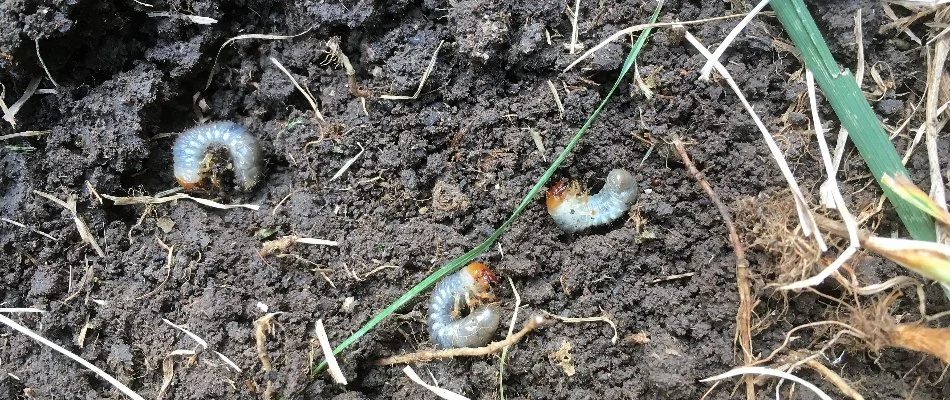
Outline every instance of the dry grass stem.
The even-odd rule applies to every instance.
[[[540,132],[533,128],[522,128],[523,130],[528,131],[543,161],[547,161],[546,152],[541,136]]]
[[[634,66],[634,78],[637,86],[641,91],[646,99],[650,100],[654,97],[654,93],[650,86],[646,84],[641,75],[637,64],[635,61]]]
[[[724,66],[716,61],[715,66],[718,73],[725,79],[747,111],[760,131],[768,147],[773,158],[778,165],[783,175],[795,201],[796,208],[803,236],[807,237],[813,235],[820,249],[824,252],[828,248],[815,224],[814,218],[798,184],[788,165],[783,153],[768,130],[744,95],[738,85]],[[704,57],[712,57],[707,48],[688,31],[684,29],[685,37]]]
[[[838,211],[848,231],[849,245],[834,261],[817,274],[809,278],[781,286],[779,290],[791,290],[814,286],[819,284],[834,273],[855,254],[860,246],[857,222],[849,211],[841,193],[836,178],[836,170],[824,136],[824,130],[821,125],[817,102],[814,79],[811,71],[806,70],[806,83],[812,114],[812,121],[814,126],[823,164],[827,175],[827,180],[821,187],[829,194],[835,207]]]
[[[833,384],[840,391],[845,395],[855,400],[864,400],[864,397],[850,386],[841,376],[818,361],[813,359],[810,359],[803,364],[817,372],[827,381]]]
[[[715,64],[719,62],[719,59],[725,52],[734,40],[751,21],[769,2],[769,0],[761,0],[730,32],[722,42],[716,49],[701,69],[700,74],[700,80],[709,81],[710,74],[715,67]]]
[[[184,327],[176,324],[167,319],[163,318],[162,317],[162,321],[174,328],[184,333],[196,342],[203,348],[208,348],[208,343],[204,339],[190,331]]]
[[[228,209],[243,208],[256,211],[260,209],[260,205],[248,204],[237,204],[229,205],[223,204],[210,200],[196,197],[183,193],[178,193],[173,195],[161,197],[157,196],[132,196],[128,197],[107,195],[103,194],[101,196],[112,201],[114,205],[152,204],[159,204],[184,199],[191,200],[206,206],[219,209]]]
[[[579,14],[580,0],[575,0],[574,8],[571,16],[571,24],[572,28],[570,42],[566,47],[568,48],[570,54],[574,55],[576,51],[584,48],[583,45],[578,43],[578,38],[579,34],[578,30],[578,22]]]
[[[423,351],[393,356],[377,360],[374,364],[383,366],[388,365],[414,363],[412,362],[424,362],[436,359],[451,358],[464,356],[467,357],[489,355],[497,352],[506,347],[514,344],[518,342],[527,334],[536,329],[553,322],[540,316],[532,316],[521,330],[501,341],[493,342],[485,346],[476,348],[458,348],[430,351]]]
[[[616,325],[612,320],[605,316],[595,317],[565,317],[547,312],[548,317],[567,323],[579,323],[602,322],[610,325],[614,333],[610,340],[612,344],[616,344],[618,339],[619,339],[618,332]]]
[[[269,60],[282,72],[287,76],[295,87],[306,99],[311,106],[316,116],[320,121],[325,123],[326,121],[319,109],[313,96],[308,89],[300,85],[296,78],[274,57],[269,57]]]
[[[7,121],[15,128],[16,126],[15,116],[19,110],[33,95],[36,91],[41,81],[41,77],[36,77],[30,81],[26,89],[19,99],[12,105],[9,108],[3,107],[3,112],[4,114],[3,119]],[[0,105],[2,105],[1,101]]]
[[[272,323],[275,316],[282,314],[281,312],[268,313],[254,321],[256,350],[259,359],[261,363],[265,378],[267,380],[265,390],[262,397],[266,400],[272,399],[274,388],[273,382],[270,378],[270,374],[273,370],[273,366],[266,347],[266,338],[268,334],[272,334],[274,330]]]
[[[336,58],[344,68],[348,78],[348,82],[350,91],[353,96],[363,99],[373,96],[370,91],[361,89],[356,78],[356,72],[350,61],[341,48],[339,44],[339,37],[335,37],[332,39],[327,41],[327,45],[329,48],[330,58]],[[364,112],[365,110],[365,102],[364,104]]]
[[[74,222],[80,235],[81,239],[92,246],[93,248],[100,257],[105,257],[105,254],[93,236],[86,223],[79,216],[76,210],[76,200],[74,196],[70,195],[66,201],[61,200],[47,193],[35,190],[34,193],[51,201],[64,208],[72,214]]]
[[[509,328],[506,338],[512,337],[519,312],[521,304],[521,297],[510,276],[506,276],[507,280],[515,298],[514,310],[510,321]],[[504,372],[507,353],[509,346],[504,346],[502,350],[499,363],[499,398],[503,400],[505,399],[504,392]]]
[[[213,351],[224,363],[239,373],[243,372],[243,370],[235,363],[228,357],[221,353],[217,351]]]
[[[96,366],[66,349],[45,338],[0,313],[0,322],[21,333],[60,353],[77,362],[103,379],[128,397],[135,400],[144,400],[144,398],[110,375]]]
[[[750,366],[755,360],[752,348],[751,333],[752,299],[749,278],[748,266],[744,251],[731,216],[730,210],[724,204],[700,171],[696,169],[689,156],[683,143],[679,138],[674,138],[673,144],[689,173],[698,183],[716,207],[728,231],[728,236],[736,257],[736,276],[739,301],[736,319],[737,327],[737,337],[742,350],[744,363]],[[755,400],[755,389],[752,377],[746,377],[746,395],[749,400]],[[725,70],[719,69],[721,74]]]
[[[419,97],[425,84],[434,68],[437,59],[437,55],[445,41],[441,41],[433,53],[425,70],[421,78],[418,86],[415,92],[412,96],[390,95],[381,95],[380,98],[390,100],[413,100]]]
[[[777,377],[793,381],[805,387],[810,390],[823,400],[832,400],[832,398],[813,384],[789,373],[775,369],[760,367],[740,367],[716,376],[700,380],[700,382],[708,382],[720,380],[739,375],[764,375]]]
[[[253,39],[278,40],[282,40],[291,39],[308,33],[313,28],[308,28],[308,29],[298,34],[292,35],[279,35],[257,34],[246,34],[233,37],[227,40],[220,46],[210,70],[209,76],[204,89],[206,90],[209,88],[216,70],[216,68],[220,55],[224,48],[235,41]]]
[[[179,19],[189,21],[196,24],[203,25],[210,25],[214,24],[218,22],[216,19],[208,17],[186,14],[171,13],[171,12],[164,11],[162,12],[148,12],[147,16],[155,18],[156,17],[162,17]]]
[[[26,89],[19,99],[12,105],[7,108],[4,103],[0,100],[0,108],[2,108],[3,114],[3,119],[10,123],[12,127],[16,128],[16,123],[15,116],[23,105],[36,91],[41,81],[41,77],[36,77],[30,81]]]
[[[353,164],[356,160],[364,154],[365,148],[359,143],[357,143],[361,150],[354,156],[345,162],[335,174],[331,178],[328,182],[331,182],[341,177]]]
[[[47,311],[36,308],[30,307],[24,308],[0,308],[0,313],[44,313]]]
[[[546,82],[552,94],[557,107],[561,116],[564,117],[565,109],[558,92],[556,87],[551,80],[547,80]]]
[[[79,295],[82,291],[83,286],[88,282],[92,282],[94,275],[94,269],[89,263],[87,258],[85,262],[84,274],[76,286],[77,287],[76,291],[71,294],[64,299],[62,303],[67,303]],[[72,286],[71,278],[70,280],[70,286]]]
[[[54,87],[59,87],[59,85],[52,77],[40,52],[39,39],[34,40],[36,53],[38,61],[39,61],[40,65],[46,74],[47,77]]]
[[[165,265],[166,272],[165,276],[161,283],[152,290],[142,295],[135,298],[135,300],[140,300],[144,298],[148,297],[156,293],[165,286],[170,276],[172,268],[175,262],[174,255],[174,246],[169,246],[167,245],[157,237],[155,239],[158,244],[167,251],[166,260],[166,267]]]
[[[277,252],[283,252],[295,243],[299,243],[315,245],[334,246],[338,246],[339,242],[330,240],[301,237],[294,235],[287,235],[270,241],[264,242],[259,253],[261,257],[266,257]]]
[[[891,345],[914,351],[926,353],[936,357],[946,364],[950,364],[950,328],[931,328],[910,324],[899,324],[890,333],[889,337]]]
[[[950,0],[886,0],[888,3],[901,5],[910,8],[914,9],[929,8],[935,8],[940,5],[946,4],[950,4]]]
[[[171,352],[164,358],[162,363],[163,379],[157,397],[159,399],[163,399],[174,378],[175,360],[176,357],[183,357],[192,358],[196,356],[196,352],[191,350],[185,350],[179,349]]]
[[[33,137],[51,133],[51,130],[45,130],[41,131],[26,131],[20,132],[4,135],[0,135],[0,140],[6,140],[15,138],[26,137]]]
[[[322,319],[318,319],[315,325],[315,333],[318,339],[322,351],[327,364],[328,371],[335,383],[347,385],[347,381],[341,370],[335,357],[323,324]]]
[[[679,26],[692,25],[744,17],[746,14],[733,14],[731,15],[695,20],[675,22],[653,23],[635,25],[616,32],[584,53],[565,68],[562,72],[566,72],[574,67],[582,61],[590,57],[599,50],[610,43],[628,35],[632,33],[652,28],[667,28]]]
[[[430,391],[434,394],[443,399],[450,400],[468,400],[468,398],[461,395],[439,387],[428,384],[422,380],[410,366],[405,366],[402,371],[414,382]]]
[[[946,212],[946,192],[937,145],[937,118],[943,114],[938,112],[940,98],[941,80],[945,73],[945,64],[950,48],[950,39],[945,36],[935,42],[934,53],[928,64],[929,69],[927,97],[925,109],[926,117],[926,145],[930,170],[930,179],[931,183],[930,198],[941,208]],[[945,244],[950,242],[950,232],[946,227],[937,224],[937,241]]]
[[[22,223],[5,218],[0,218],[0,220],[8,223],[22,228],[27,229],[42,236],[46,237],[55,241],[58,241],[59,239],[47,233],[37,230],[33,228],[29,227]]]

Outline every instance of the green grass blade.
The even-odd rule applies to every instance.
[[[490,247],[510,225],[514,223],[526,208],[533,202],[536,195],[540,193],[556,170],[563,162],[585,134],[607,103],[634,63],[651,30],[647,28],[639,37],[626,58],[619,75],[611,88],[602,101],[572,138],[567,145],[522,200],[511,215],[485,240],[477,246],[464,254],[450,261],[438,270],[421,281],[381,311],[370,320],[333,349],[333,354],[337,355],[362,337],[397,310],[405,305],[412,299],[428,289],[444,277],[458,270]],[[659,2],[652,16],[652,21],[656,22],[663,2]],[[325,359],[315,368],[314,373],[321,373],[326,367]]]
[[[898,196],[889,188],[880,184],[884,174],[908,176],[894,147],[866,100],[850,71],[840,69],[802,0],[772,0],[771,6],[805,61],[842,124],[848,131],[852,140],[912,237],[918,240],[934,241],[936,236],[934,223],[929,216]]]

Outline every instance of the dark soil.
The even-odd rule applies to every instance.
[[[37,46],[57,86],[55,94],[37,94],[18,112],[16,129],[3,121],[0,135],[29,130],[51,130],[43,136],[5,140],[0,149],[0,216],[58,237],[57,241],[0,221],[0,307],[39,307],[47,313],[8,315],[113,374],[148,399],[158,396],[164,358],[176,349],[199,349],[193,364],[180,358],[166,399],[257,398],[270,378],[279,398],[432,398],[394,367],[372,367],[374,358],[430,347],[423,319],[427,305],[423,296],[347,350],[339,360],[351,384],[344,387],[308,372],[321,358],[312,329],[319,318],[336,344],[430,272],[481,242],[504,220],[601,99],[617,75],[630,41],[612,43],[570,73],[560,71],[577,57],[564,49],[572,31],[563,1],[394,1],[206,1],[158,2],[73,0],[51,5],[31,0],[12,0],[0,4],[0,77],[7,106],[13,104],[34,77],[46,76],[37,58]],[[734,258],[719,214],[661,140],[676,134],[688,140],[692,157],[727,203],[786,187],[757,130],[725,83],[696,81],[703,58],[672,30],[657,30],[638,60],[640,73],[656,95],[647,100],[629,78],[557,175],[577,178],[597,191],[610,168],[630,168],[645,189],[628,220],[574,235],[561,233],[538,199],[481,260],[513,280],[523,299],[522,317],[543,310],[570,317],[607,315],[616,322],[621,341],[613,345],[611,328],[604,323],[560,324],[533,333],[508,353],[504,386],[508,398],[700,398],[711,385],[697,381],[742,364],[734,339],[737,298]],[[240,122],[261,138],[267,163],[265,180],[253,191],[197,194],[262,205],[261,210],[216,210],[187,201],[149,206],[117,206],[94,195],[154,194],[174,187],[169,134],[193,126],[199,118]],[[725,61],[755,107],[781,141],[805,190],[816,193],[822,167],[801,101],[805,88],[796,56],[773,47],[773,40],[787,40],[776,19],[762,15],[733,46]],[[922,49],[898,46],[896,32],[877,33],[886,20],[878,2],[868,0],[810,4],[841,65],[854,66],[853,14],[862,8],[867,59],[894,85],[874,105],[888,124],[896,124],[925,89]],[[0,330],[0,398],[122,398],[116,390],[74,362],[5,327]],[[944,367],[935,359],[891,348],[874,354],[842,343],[828,350],[834,369],[869,399],[950,398]],[[768,355],[794,326],[832,317],[814,293],[782,297],[761,289],[770,279],[771,258],[755,252],[750,255],[759,300],[754,323],[769,321],[754,337],[755,354]],[[497,356],[417,364],[420,376],[473,398],[498,397]],[[654,4],[582,3],[579,36],[588,48],[617,30],[647,20]],[[411,94],[436,47],[445,41],[421,97],[410,101],[366,100],[366,108],[351,94],[343,69],[326,61],[326,41],[336,36],[353,64],[359,84],[374,94]],[[856,151],[847,154],[842,180],[856,210],[873,203],[879,194]],[[660,19],[684,21],[745,12],[723,1],[669,1]],[[255,347],[253,322],[263,315],[258,302],[281,314],[267,346],[275,371],[264,375]],[[298,257],[258,257],[263,240],[291,234],[340,241],[339,248],[299,245],[286,250]],[[103,258],[81,240],[70,213],[33,192],[77,197],[79,213],[106,254]],[[328,123],[317,122],[305,99],[267,58],[277,58],[313,93]],[[210,87],[204,90],[216,54],[226,39],[245,33],[292,35],[310,30],[293,40],[240,40],[221,50]],[[692,26],[691,32],[712,47],[735,25],[733,20]],[[871,284],[904,272],[895,266],[868,259],[861,277]],[[576,374],[570,377],[550,356],[568,341]],[[926,155],[920,150],[908,165],[918,182],[927,182]],[[733,379],[714,389],[710,398],[744,397]],[[185,326],[208,341],[208,350],[163,322],[163,318]],[[803,330],[795,348],[819,345],[828,338]],[[836,397],[841,393],[808,369],[798,373]],[[366,152],[335,182],[329,178],[363,146]],[[928,310],[946,310],[947,302],[930,286]],[[498,290],[509,318],[514,297],[505,283]],[[175,15],[211,16],[219,22],[202,26]],[[759,398],[774,398],[774,380],[761,381]],[[553,81],[566,107],[560,115],[547,84]],[[526,129],[540,131],[547,151],[539,153]],[[244,372],[229,370],[212,351],[228,355]],[[897,230],[890,208],[879,231]],[[650,336],[644,345],[624,340],[640,331]],[[347,296],[357,301],[351,313],[340,309]],[[900,135],[894,143],[902,152],[910,138]],[[901,307],[913,321],[913,299]],[[174,17],[149,17],[153,11],[169,11]],[[814,398],[798,386],[794,398]],[[171,268],[162,242],[173,249]],[[197,93],[206,107],[192,106]],[[39,88],[55,88],[46,78]]]

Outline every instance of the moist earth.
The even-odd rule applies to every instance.
[[[40,89],[16,114],[16,128],[3,121],[0,135],[32,130],[48,133],[4,140],[0,149],[0,216],[27,228],[0,221],[0,307],[37,307],[45,314],[5,314],[99,366],[148,399],[260,398],[270,381],[275,398],[428,398],[432,395],[406,378],[400,368],[373,366],[374,359],[431,347],[425,327],[426,295],[416,298],[339,356],[348,386],[309,372],[322,357],[313,330],[319,319],[335,345],[424,277],[481,242],[504,221],[601,100],[617,76],[631,41],[625,35],[567,73],[561,71],[581,53],[570,53],[573,2],[537,1],[225,1],[120,2],[11,0],[0,5],[0,77],[5,105],[12,105],[36,78]],[[655,30],[636,64],[648,98],[630,74],[554,178],[575,178],[596,192],[613,168],[631,169],[644,190],[627,218],[573,235],[559,231],[538,197],[490,250],[477,257],[502,277],[497,292],[509,321],[515,303],[508,277],[522,298],[519,320],[544,312],[571,317],[606,316],[616,323],[616,335],[607,323],[561,323],[533,332],[507,353],[503,382],[498,381],[499,356],[454,359],[414,365],[423,379],[473,398],[497,398],[500,383],[507,398],[701,398],[713,384],[698,382],[743,363],[735,337],[737,302],[735,259],[719,214],[666,143],[675,135],[687,141],[691,157],[726,203],[783,190],[784,182],[753,122],[723,80],[697,81],[704,59],[675,30]],[[816,194],[822,170],[807,111],[802,67],[774,16],[757,16],[724,57],[730,71],[780,143],[805,191]],[[175,187],[170,149],[176,132],[214,119],[239,122],[260,138],[266,163],[263,182],[247,193],[225,187],[192,194],[225,202],[261,205],[260,210],[217,210],[187,200],[151,205],[117,205],[101,196],[153,195]],[[870,101],[886,124],[896,125],[919,99],[926,83],[923,52],[892,31],[878,31],[888,20],[876,1],[811,1],[809,7],[841,65],[855,66],[854,14],[861,10],[867,66],[877,65],[890,88]],[[0,329],[0,398],[123,398],[115,389],[78,364],[13,330]],[[944,367],[935,359],[901,350],[870,352],[843,342],[826,351],[828,365],[870,399],[950,398]],[[753,346],[760,357],[779,347],[791,327],[828,318],[829,303],[813,292],[783,296],[766,288],[772,261],[766,253],[750,253],[756,299]],[[619,29],[648,21],[654,2],[582,2],[577,23],[578,40],[588,49]],[[848,151],[842,169],[843,191],[857,210],[874,204],[880,194],[857,151]],[[687,21],[748,12],[744,1],[671,1],[665,4],[660,21]],[[258,253],[265,241],[289,235],[335,240],[337,247],[297,244],[265,258]],[[278,311],[265,345],[274,369],[263,372],[255,338],[255,319]],[[717,45],[738,18],[688,26],[708,46]],[[105,255],[83,241],[70,212],[35,192],[71,200]],[[327,40],[335,40],[354,67],[355,81],[369,97],[355,97],[344,69],[328,53]],[[862,278],[873,284],[905,272],[865,257]],[[163,361],[176,349],[197,351],[196,357],[173,357],[172,383],[162,393]],[[270,59],[276,59],[313,95],[325,122]],[[927,156],[919,150],[907,164],[916,182],[927,182]],[[417,99],[385,101],[380,95],[412,95],[434,53],[434,66]],[[732,379],[709,391],[709,399],[745,396]],[[929,310],[943,310],[949,304],[934,287],[927,288]],[[838,397],[840,392],[809,369],[798,374]],[[892,209],[885,207],[878,232],[898,232]],[[796,344],[824,343],[820,332],[801,331]],[[184,326],[208,342],[206,349],[162,319]],[[226,40],[246,34],[297,35],[290,38]],[[774,380],[758,384],[759,398],[773,398]],[[912,139],[903,134],[893,140],[902,152]],[[214,352],[227,356],[240,370],[227,366]],[[332,177],[352,158],[356,159],[337,180]],[[799,386],[794,398],[815,398]],[[917,306],[909,300],[901,309],[912,314]],[[192,16],[215,18],[212,25]]]

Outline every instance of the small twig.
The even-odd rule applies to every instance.
[[[677,137],[672,142],[692,178],[696,180],[716,207],[728,231],[729,240],[733,248],[736,258],[736,277],[739,296],[739,306],[736,319],[737,323],[738,337],[743,354],[744,364],[751,365],[754,361],[751,340],[751,322],[752,306],[748,267],[743,248],[731,217],[731,213],[710,185],[701,172],[696,169],[689,156],[682,141]],[[750,376],[746,378],[746,388],[747,398],[751,400],[755,399],[754,379]]]
[[[505,340],[493,342],[483,347],[473,348],[458,348],[430,351],[423,351],[393,356],[377,360],[373,363],[380,366],[430,361],[436,359],[460,357],[482,356],[495,353],[506,347],[514,344],[520,341],[525,335],[538,328],[552,323],[555,320],[545,319],[544,317],[536,315],[529,319],[522,329],[513,335],[509,336]]]

